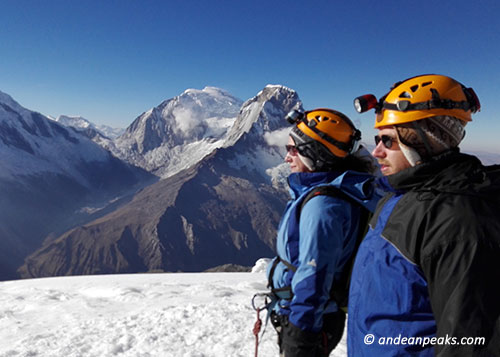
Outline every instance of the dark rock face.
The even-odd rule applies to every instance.
[[[44,241],[50,241],[51,237],[56,237],[70,228],[92,220],[130,199],[129,197],[140,184],[142,178],[145,182],[154,180],[145,173],[138,172],[113,159],[106,163],[81,164],[82,172],[92,184],[90,188],[69,176],[53,173],[42,173],[30,176],[20,177],[15,180],[0,180],[0,191],[4,193],[0,199],[0,221],[2,222],[0,230],[0,280],[12,279],[20,276],[15,272],[23,263],[25,257],[41,246]],[[89,213],[81,208],[87,206],[103,207],[99,211]],[[118,197],[122,197],[110,204],[109,200]]]
[[[21,277],[33,277],[63,275],[121,273],[157,271],[202,271],[222,264],[234,264],[251,266],[260,257],[273,255],[276,230],[286,199],[286,194],[261,183],[254,183],[242,177],[228,175],[217,169],[217,159],[215,155],[202,164],[145,188],[130,202],[118,210],[89,224],[73,229],[30,256],[20,271]]]

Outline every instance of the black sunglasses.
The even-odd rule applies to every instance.
[[[386,135],[379,136],[377,135],[373,138],[375,139],[376,147],[382,140],[383,145],[388,149],[390,149],[391,148],[393,143],[395,140],[396,139],[390,136]]]
[[[296,155],[298,151],[297,147],[294,145],[285,145],[286,151],[292,155]]]

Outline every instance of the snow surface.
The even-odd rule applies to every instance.
[[[65,357],[76,356],[128,356],[155,357],[170,356],[197,357],[254,356],[255,338],[252,332],[256,317],[256,313],[251,306],[252,295],[266,290],[265,268],[267,261],[259,259],[251,273],[174,273],[84,276],[46,278],[0,282],[0,357],[21,356]],[[278,356],[275,331],[269,322],[259,346],[259,356]],[[331,356],[346,356],[345,332],[344,338]],[[265,322],[265,313],[260,316]]]

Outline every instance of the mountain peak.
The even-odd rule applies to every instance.
[[[286,86],[277,84],[267,84],[264,89],[273,90],[285,91],[290,92],[294,92],[296,91]]]
[[[75,116],[59,115],[54,121],[58,122],[63,125],[66,126],[74,127],[80,129],[85,129],[93,126],[90,121],[80,116]]]
[[[25,110],[27,110],[23,107],[17,102],[9,95],[1,91],[0,92],[0,103],[9,107],[13,110],[17,112],[20,112]]]
[[[185,94],[205,94],[215,96],[220,96],[233,97],[229,92],[221,88],[216,87],[212,86],[205,86],[202,90],[190,88],[191,89],[187,89],[182,93]]]
[[[170,100],[165,101],[164,110],[172,112],[181,109],[182,111],[187,110],[193,112],[191,116],[199,118],[222,117],[236,117],[243,101],[235,97],[228,92],[220,88],[207,86],[203,90],[195,89],[187,89],[180,95]]]
[[[293,90],[285,86],[279,85],[268,85],[263,89],[254,97],[246,101],[243,105],[237,120],[230,131],[225,145],[226,147],[234,145],[243,134],[248,133],[255,137],[263,138],[265,132],[271,132],[282,128],[288,124],[284,120],[286,113],[292,109],[297,109],[303,107],[297,93]]]

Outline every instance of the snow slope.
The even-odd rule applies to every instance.
[[[254,356],[255,341],[252,331],[256,315],[251,306],[251,299],[254,293],[265,291],[266,281],[263,269],[254,269],[254,273],[182,273],[82,276],[49,278],[0,282],[0,342],[0,356],[39,356],[48,357],[93,356],[98,357],[113,356],[196,357]],[[259,356],[278,356],[276,333],[269,322],[259,348]],[[331,356],[346,356],[345,335],[342,341]]]
[[[8,95],[0,91],[0,178],[4,178],[16,180],[16,177],[43,173],[62,174],[76,178],[86,186],[89,179],[82,174],[82,165],[98,162],[105,164],[111,159],[110,153],[84,136],[72,130],[68,130],[63,126],[43,115],[24,108]]]

